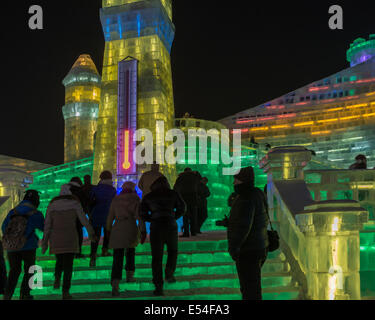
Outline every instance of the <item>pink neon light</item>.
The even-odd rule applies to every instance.
[[[273,106],[265,107],[269,110],[284,109],[285,109],[285,106],[283,105],[279,105],[281,106]]]
[[[248,120],[240,120],[235,123],[240,124],[255,122],[262,121],[272,120],[276,118],[274,117],[266,117],[268,118],[263,118]]]
[[[256,121],[263,121],[272,120],[276,118],[274,117],[269,117],[265,118],[261,118]]]
[[[240,120],[235,123],[239,124],[248,123],[255,122],[255,120]]]
[[[325,86],[323,87],[312,87],[308,90],[311,92],[314,92],[324,90],[326,90],[330,88],[329,86]]]
[[[370,78],[372,79],[366,79],[358,80],[354,83],[363,83],[374,82],[375,80],[375,78]]]
[[[301,105],[305,105],[308,103],[306,102],[299,102],[301,103],[296,103],[297,106]]]
[[[291,114],[281,115],[277,117],[279,118],[292,118],[297,116],[297,114],[295,113]]]

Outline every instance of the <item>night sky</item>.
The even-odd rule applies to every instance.
[[[265,102],[348,67],[346,52],[353,39],[375,33],[374,12],[375,6],[374,1],[318,1],[300,1],[297,5],[290,1],[281,1],[277,5],[272,1],[218,1],[202,0],[196,1],[174,0],[174,22],[176,26],[176,36],[172,54],[172,63],[176,116],[181,116],[187,111],[199,118],[217,120]],[[100,0],[24,0],[20,1],[3,1],[1,15],[1,41],[2,63],[0,115],[0,154],[18,157],[53,164],[63,163],[64,123],[61,109],[64,104],[64,88],[61,82],[81,53],[90,54],[101,73],[104,45],[104,41],[99,18]],[[44,12],[44,31],[33,31],[28,28],[28,8],[34,4],[42,5]],[[333,31],[328,28],[329,6],[340,4],[344,10],[344,31]]]

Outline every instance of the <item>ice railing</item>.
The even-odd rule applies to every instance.
[[[301,299],[328,300],[336,300],[361,299],[360,258],[360,232],[368,219],[368,212],[360,206],[363,203],[353,200],[362,198],[351,197],[347,193],[345,197],[318,198],[313,196],[313,192],[309,187],[311,178],[310,174],[314,174],[315,180],[311,181],[316,183],[325,182],[325,178],[317,179],[316,176],[325,177],[326,172],[341,172],[347,175],[349,170],[304,170],[312,160],[312,153],[305,148],[292,146],[275,148],[269,151],[259,164],[268,175],[268,189],[267,193],[271,219],[278,229],[281,240],[281,248],[285,259],[289,262],[293,279],[301,286]],[[361,177],[359,172],[355,172],[351,179],[346,178],[342,183],[349,183],[342,191],[348,191],[348,186],[354,193],[363,186],[362,181],[369,181],[372,177]],[[317,194],[320,187],[323,191],[327,184],[315,185]],[[338,184],[338,180],[332,179],[332,184]],[[308,177],[304,177],[305,172]]]
[[[286,205],[283,200],[274,184],[268,184],[268,193],[270,217],[273,225],[276,226],[280,236],[280,242],[281,250],[283,253],[281,258],[287,260],[291,267],[291,270],[293,274],[293,279],[302,287],[300,299],[308,299],[307,292],[308,292],[308,288],[306,276],[307,267],[306,258],[306,243],[304,234],[301,232],[296,224],[295,218]]]
[[[358,201],[361,205],[363,207],[369,211],[370,220],[374,221],[375,219],[374,213],[375,205],[375,170],[304,170],[305,180],[314,200],[318,201],[331,200],[353,200]]]

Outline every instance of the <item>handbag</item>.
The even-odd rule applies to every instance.
[[[269,242],[268,252],[273,252],[279,249],[280,247],[280,239],[279,235],[277,231],[273,229],[273,226],[269,215],[268,204],[266,199],[265,202],[265,206],[267,214],[270,224],[271,230],[269,230],[267,231]]]

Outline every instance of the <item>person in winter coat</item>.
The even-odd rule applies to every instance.
[[[84,191],[83,190],[83,184],[80,178],[78,177],[73,177],[69,183],[72,194],[78,198],[81,204],[84,213],[87,213],[87,209],[89,200]],[[77,231],[79,239],[79,253],[76,254],[76,258],[82,258],[85,256],[82,254],[83,234],[83,226],[80,221],[81,220],[77,218]]]
[[[141,218],[147,222],[151,222],[150,229],[150,236],[152,256],[152,262],[153,282],[155,286],[154,295],[159,296],[164,295],[163,290],[163,257],[165,244],[167,245],[168,257],[165,272],[165,280],[170,283],[176,282],[174,275],[177,263],[178,249],[178,228],[176,220],[184,215],[186,207],[184,202],[178,193],[170,188],[168,181],[165,177],[161,177],[152,184],[151,189],[151,193],[144,197],[141,203]]]
[[[367,159],[365,155],[358,155],[355,159],[356,162],[350,166],[349,170],[366,170],[367,168]]]
[[[107,221],[106,230],[110,233],[109,248],[114,249],[111,280],[112,288],[112,296],[120,296],[119,284],[122,279],[122,274],[125,251],[126,253],[126,282],[135,282],[134,276],[135,270],[135,256],[136,248],[140,241],[144,242],[147,234],[145,224],[140,218],[140,199],[135,190],[136,186],[133,182],[126,182],[122,187],[122,193],[115,197],[112,202]],[[140,238],[142,233],[142,241]],[[136,224],[138,220],[139,225]]]
[[[92,204],[90,201],[90,198],[93,187],[94,187],[91,182],[91,176],[89,175],[85,175],[84,178],[84,183],[82,187],[82,190],[85,196],[87,202],[86,204],[86,208],[84,208],[85,213],[88,215],[90,215],[92,210],[93,209]]]
[[[70,300],[72,297],[69,292],[70,291],[73,268],[73,263],[75,255],[79,252],[79,238],[76,227],[78,218],[81,224],[86,227],[90,238],[94,240],[95,236],[94,231],[84,213],[80,202],[78,198],[72,194],[71,185],[62,185],[60,194],[57,198],[52,199],[47,209],[44,233],[42,244],[42,253],[44,254],[49,246],[49,252],[56,255],[55,278],[54,289],[60,289],[62,272],[64,274],[62,296],[63,300]]]
[[[196,236],[198,231],[198,221],[197,217],[198,213],[198,186],[200,182],[199,176],[190,169],[192,168],[186,168],[184,172],[179,176],[173,189],[179,193],[186,204],[186,213],[183,219],[183,233],[182,237],[185,237]]]
[[[242,168],[238,175],[234,176],[234,188],[237,195],[233,203],[229,218],[227,231],[229,252],[236,265],[239,278],[242,295],[244,300],[262,300],[261,277],[261,268],[266,260],[269,244],[268,240],[267,227],[269,222],[266,205],[266,199],[262,190],[254,187],[254,171],[252,167]]]
[[[209,180],[205,177],[201,179],[201,181],[198,186],[198,224],[197,233],[201,235],[201,229],[208,217],[207,200],[207,199],[211,194],[209,189],[207,185]]]
[[[6,280],[7,282],[6,266],[4,258],[4,256],[2,243],[0,240],[0,295],[4,295],[5,292]]]
[[[7,250],[8,258],[10,267],[7,284],[5,289],[4,300],[10,300],[14,293],[22,268],[22,262],[24,266],[24,277],[21,285],[20,298],[22,300],[32,300],[33,296],[30,294],[31,290],[29,283],[32,274],[29,273],[30,267],[35,266],[36,256],[36,250],[38,246],[39,239],[35,233],[36,230],[44,231],[44,215],[39,211],[37,209],[40,203],[39,193],[35,190],[28,190],[23,200],[19,205],[9,212],[2,225],[3,239],[3,245],[6,246],[4,238],[7,232],[7,227],[16,216],[22,216],[27,219],[27,223],[24,236],[26,238],[26,242],[22,248],[18,250]]]
[[[142,191],[142,196],[144,197],[149,193],[151,192],[151,185],[159,178],[163,176],[163,175],[160,171],[160,165],[155,162],[154,162],[152,166],[151,165],[151,170],[146,172],[142,175],[138,184],[139,189]]]
[[[104,236],[102,251],[102,256],[110,256],[108,249],[109,235],[105,229],[108,215],[113,198],[116,196],[116,190],[113,186],[112,175],[110,171],[103,171],[100,176],[100,181],[98,185],[93,188],[91,193],[90,200],[94,205],[90,217],[90,221],[94,229],[98,241],[91,241],[90,267],[96,267],[96,256],[100,238],[103,230]]]

